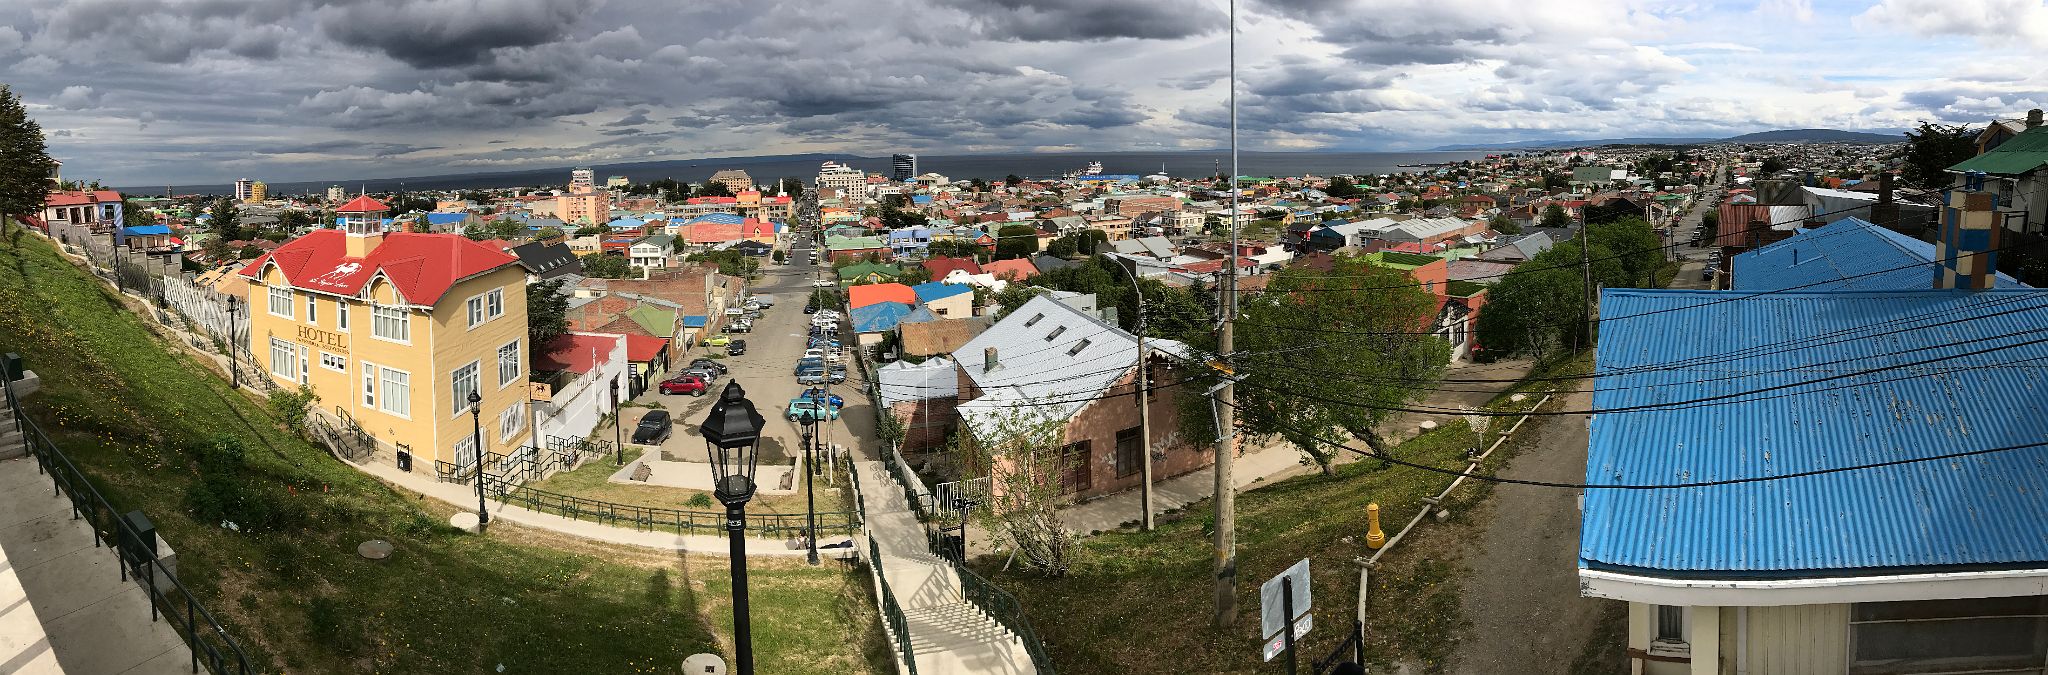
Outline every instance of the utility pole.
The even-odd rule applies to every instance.
[[[1135,271],[1126,268],[1133,282],[1137,317],[1137,332],[1136,337],[1138,356],[1136,400],[1140,424],[1139,440],[1141,448],[1141,465],[1142,477],[1141,506],[1143,510],[1141,521],[1141,531],[1151,532],[1155,526],[1153,506],[1153,473],[1149,408],[1149,357],[1145,341],[1146,324],[1144,316],[1142,291]]]
[[[1589,254],[1590,240],[1589,229],[1584,220],[1582,211],[1578,240],[1581,253],[1582,273],[1584,288],[1582,295],[1582,314],[1585,320],[1584,339],[1584,346],[1591,346],[1593,339],[1594,317],[1592,310],[1593,283],[1590,271],[1590,261]],[[1579,340],[1575,340],[1575,348],[1580,346]]]
[[[1217,414],[1219,433],[1214,450],[1215,556],[1215,624],[1219,627],[1233,626],[1237,615],[1234,503],[1233,477],[1235,406],[1233,380],[1226,379],[1217,394]],[[1217,353],[1227,360],[1234,348],[1234,319],[1237,303],[1239,187],[1236,179],[1239,171],[1237,147],[1236,44],[1236,0],[1230,0],[1230,136],[1232,169],[1228,177],[1230,192],[1229,232],[1230,238],[1229,268],[1225,271]]]

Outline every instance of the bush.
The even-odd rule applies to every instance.
[[[239,438],[229,435],[220,435],[190,451],[198,459],[200,480],[185,491],[184,505],[199,522],[218,524],[232,523],[234,528],[246,532],[276,531],[292,527],[304,520],[303,508],[287,501],[277,488],[267,484],[247,464],[246,449]]]
[[[309,387],[300,387],[294,390],[281,389],[271,394],[267,403],[268,410],[285,424],[287,428],[295,434],[304,434],[308,415],[313,405],[320,399]]]
[[[688,506],[696,508],[710,508],[714,506],[713,502],[709,495],[704,493],[699,492],[691,496],[687,501]]]

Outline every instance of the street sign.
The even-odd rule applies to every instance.
[[[1292,578],[1292,608],[1297,617],[1307,613],[1311,606],[1309,561],[1304,558],[1286,570],[1265,582],[1261,588],[1261,634],[1265,639],[1278,636],[1286,622],[1283,613],[1284,600],[1282,596],[1283,579]]]
[[[1265,642],[1263,653],[1263,660],[1269,662],[1285,650],[1287,641],[1285,635],[1276,635]],[[1301,617],[1295,625],[1294,637],[1298,640],[1308,632],[1313,623],[1313,615],[1309,614]]]

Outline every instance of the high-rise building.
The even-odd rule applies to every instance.
[[[866,203],[866,173],[860,170],[837,162],[828,161],[823,164],[816,180],[816,185],[821,195],[828,190],[837,192],[842,201],[853,203]]]
[[[241,178],[234,182],[234,197],[236,201],[241,202],[248,201],[253,186],[254,180],[247,178]]]
[[[918,159],[915,154],[893,154],[891,161],[893,179],[898,182],[908,181],[918,175],[917,163]]]
[[[572,193],[588,191],[595,189],[593,169],[585,167],[580,167],[572,170],[572,177],[569,187]]]
[[[327,201],[330,203],[339,204],[347,199],[346,190],[341,186],[330,186],[327,190]]]
[[[246,201],[252,203],[259,203],[265,201],[267,197],[267,184],[261,181],[255,181],[250,186],[248,195]]]

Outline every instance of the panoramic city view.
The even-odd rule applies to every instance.
[[[0,11],[0,674],[341,673],[1049,674],[2048,674],[2048,291],[2047,0],[1124,0],[694,0],[7,0]]]

